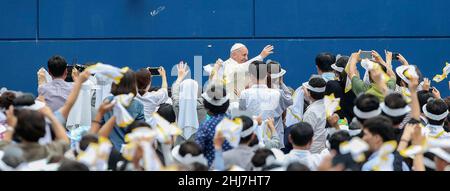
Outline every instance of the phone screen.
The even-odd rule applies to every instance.
[[[74,65],[67,65],[67,74],[68,74],[65,80],[67,82],[74,82],[74,81],[71,74],[72,74],[72,71],[74,67]]]
[[[361,51],[360,56],[361,59],[367,59],[372,60],[373,59],[372,52],[370,51]]]
[[[160,74],[158,70],[160,68],[156,67],[149,67],[148,69],[150,72],[152,76],[159,76]]]

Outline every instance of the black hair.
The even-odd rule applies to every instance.
[[[0,108],[8,109],[9,107],[9,106],[13,105],[14,101],[14,100],[16,97],[15,93],[8,91],[3,93],[2,93],[0,97]]]
[[[184,157],[185,156],[188,154],[191,154],[193,156],[197,156],[201,154],[202,154],[202,152],[201,147],[195,142],[191,141],[187,141],[183,143],[180,146],[179,152],[180,156]]]
[[[330,136],[329,140],[328,140],[330,144],[330,149],[333,150],[334,150],[339,154],[340,152],[339,147],[340,149],[340,144],[346,141],[350,141],[351,139],[351,138],[350,134],[346,131],[338,131],[336,132]]]
[[[263,167],[267,165],[266,162],[266,158],[270,156],[271,156],[275,157],[274,153],[269,149],[265,148],[259,148],[261,149],[257,149],[251,160],[253,167]]]
[[[317,55],[315,59],[316,66],[323,72],[332,72],[333,70],[331,66],[336,61],[336,57],[331,53],[325,52]]]
[[[16,117],[17,115],[17,126],[16,124],[14,135],[28,142],[38,142],[39,139],[44,136],[46,132],[45,129],[46,124],[45,120],[44,115],[37,111],[25,109],[21,109],[17,110],[16,108],[15,113]]]
[[[211,98],[215,101],[222,99],[225,97],[226,97],[227,93],[225,87],[219,84],[211,84],[208,88],[205,93]],[[229,100],[228,100],[223,104],[220,106],[216,106],[210,103],[204,98],[203,97],[203,102],[205,109],[211,113],[212,115],[225,114],[228,109],[230,102],[229,104]]]
[[[341,56],[336,62],[336,66],[340,67],[345,69],[349,60],[349,57],[347,56]],[[347,76],[345,72],[345,70],[341,72],[337,71],[335,72],[339,73],[339,76],[341,81],[345,80]]]
[[[267,67],[265,63],[261,61],[255,60],[257,61],[253,61],[249,66],[249,74],[255,77],[256,79],[261,80],[265,79],[267,76]]]
[[[135,73],[130,69],[125,73],[124,72],[122,79],[121,79],[119,84],[117,84],[113,83],[111,87],[111,93],[115,96],[123,94],[127,94],[132,93],[135,95],[137,94],[137,86]]]
[[[160,105],[157,111],[158,114],[166,120],[171,123],[175,123],[176,121],[176,115],[173,106],[169,104],[165,103],[164,103]]]
[[[137,86],[138,90],[138,92],[142,97],[147,91],[146,89],[151,82],[151,76],[152,76],[150,72],[147,68],[142,68],[135,73],[136,77]]]
[[[273,81],[271,77],[271,74],[277,74],[281,72],[281,65],[276,61],[272,61],[272,60],[267,63],[267,73],[268,71],[267,78],[267,86],[270,88],[272,88],[272,81]]]
[[[433,99],[429,101],[428,102],[426,105],[426,109],[429,113],[437,115],[440,115],[447,111],[448,111],[448,107],[444,100],[440,99]],[[438,121],[434,120],[431,119],[427,117],[428,123],[432,125],[443,125],[446,119],[446,118],[443,119]]]
[[[67,63],[65,59],[61,56],[57,55],[53,56],[48,60],[48,72],[54,77],[62,77],[67,69]]]
[[[364,123],[363,128],[367,129],[369,132],[375,135],[379,135],[383,140],[383,142],[394,140],[395,140],[395,134],[392,121],[388,118],[384,116],[379,116],[369,119],[367,119]]]
[[[311,142],[314,134],[314,132],[310,124],[305,122],[301,122],[294,124],[289,128],[291,129],[290,134],[291,140],[293,145],[298,146],[304,146]]]
[[[384,100],[384,102],[385,106],[391,109],[399,109],[403,108],[407,106],[407,103],[401,94],[397,93],[394,93],[387,95]],[[398,125],[402,123],[407,114],[402,115],[397,117],[391,116],[383,111],[382,114],[387,117],[391,119],[394,125]]]
[[[253,127],[253,121],[250,117],[242,115],[243,116],[236,117],[239,118],[242,120],[243,126],[242,131],[244,131]],[[241,137],[240,142],[240,144],[246,143],[250,141],[252,138],[253,133],[251,134],[246,137]]]
[[[429,100],[434,98],[434,96],[430,91],[426,90],[421,90],[417,92],[418,100],[419,100],[420,108],[421,113],[423,113],[423,109],[422,108]]]
[[[25,93],[17,97],[13,100],[13,105],[17,107],[24,106],[30,106],[34,104],[35,104],[35,98],[33,94],[29,93]]]
[[[371,94],[362,94],[356,98],[355,101],[355,107],[356,107],[363,112],[368,112],[376,110],[380,107],[379,99],[375,96]],[[359,117],[355,114],[355,115],[357,119],[360,123],[364,123],[365,119],[363,119]]]
[[[205,165],[197,162],[195,162],[191,164],[190,171],[207,171],[209,170],[208,166]]]
[[[314,77],[310,79],[308,83],[309,85],[315,88],[321,88],[326,87],[326,82],[323,78],[319,77]],[[325,92],[314,92],[310,90],[308,90],[311,97],[316,100],[319,100],[324,98]]]
[[[132,122],[127,128],[126,127],[125,134],[131,133],[134,129],[141,127],[146,127],[151,128],[151,126],[147,123],[143,121],[136,121]]]
[[[58,168],[58,171],[89,171],[89,168],[84,164],[80,162],[74,160],[66,159],[64,160],[63,160]]]
[[[310,169],[305,165],[299,162],[293,162],[291,163],[287,166],[286,171],[310,171]]]
[[[79,143],[79,148],[83,151],[84,151],[88,148],[89,144],[93,143],[97,143],[98,142],[98,138],[96,134],[88,134],[84,135],[81,139]]]

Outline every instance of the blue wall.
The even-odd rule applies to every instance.
[[[335,53],[348,54],[359,49],[375,49],[381,53],[385,49],[401,52],[413,64],[419,65],[425,75],[430,77],[441,71],[445,61],[450,61],[450,17],[447,11],[450,1],[444,0],[319,0],[213,0],[53,0],[0,0],[0,85],[12,89],[35,92],[37,88],[36,70],[45,65],[48,58],[55,54],[63,55],[70,62],[75,59],[80,63],[91,61],[98,61],[119,66],[130,66],[134,69],[146,66],[164,66],[169,69],[181,59],[193,64],[195,55],[203,55],[203,64],[210,63],[220,57],[226,60],[231,45],[236,42],[243,42],[250,48],[250,56],[256,56],[265,44],[274,44],[276,53],[269,58],[280,61],[288,73],[285,81],[291,86],[297,87],[315,71],[314,58],[318,52],[327,51]],[[436,84],[444,95],[450,95],[445,82]]]

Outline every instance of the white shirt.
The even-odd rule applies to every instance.
[[[245,110],[250,114],[255,116],[262,115],[263,119],[278,117],[280,114],[276,110],[280,104],[280,99],[281,93],[277,90],[268,88],[266,84],[258,84],[252,86],[248,89],[243,90],[241,93],[239,105],[240,110]]]
[[[223,62],[223,73],[225,75],[221,77],[225,80],[227,93],[230,97],[230,100],[233,102],[237,101],[238,97],[235,95],[234,90],[235,88],[239,93],[243,90],[244,90],[249,81],[248,76],[248,70],[249,66],[253,61],[257,60],[261,61],[264,59],[259,55],[254,58],[247,61],[248,62],[242,63],[240,64],[231,58]]]
[[[449,133],[444,130],[443,126],[440,126],[428,124],[429,125],[425,126],[422,132],[422,133],[428,137],[437,138],[450,138],[450,133]]]
[[[313,129],[314,133],[313,140],[310,151],[313,153],[319,153],[323,150],[326,149],[326,142],[327,132],[325,127],[326,125],[326,115],[324,101],[323,99],[314,102],[310,105],[308,107],[303,117],[303,121],[309,123]]]
[[[289,164],[294,162],[298,162],[306,166],[312,171],[316,171],[318,166],[319,166],[323,158],[329,154],[328,150],[325,150],[319,154],[313,154],[308,150],[303,150],[293,149],[287,154],[285,156],[284,160],[286,164]]]
[[[145,120],[147,121],[151,119],[152,114],[156,111],[160,104],[161,104],[165,103],[168,99],[168,93],[166,88],[162,88],[156,91],[148,92],[147,92],[143,95],[138,94],[136,97],[137,100],[141,101],[144,106],[144,112]]]

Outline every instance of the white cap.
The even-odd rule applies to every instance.
[[[230,53],[235,51],[241,48],[246,47],[244,44],[240,43],[235,43],[232,47],[231,46]]]

